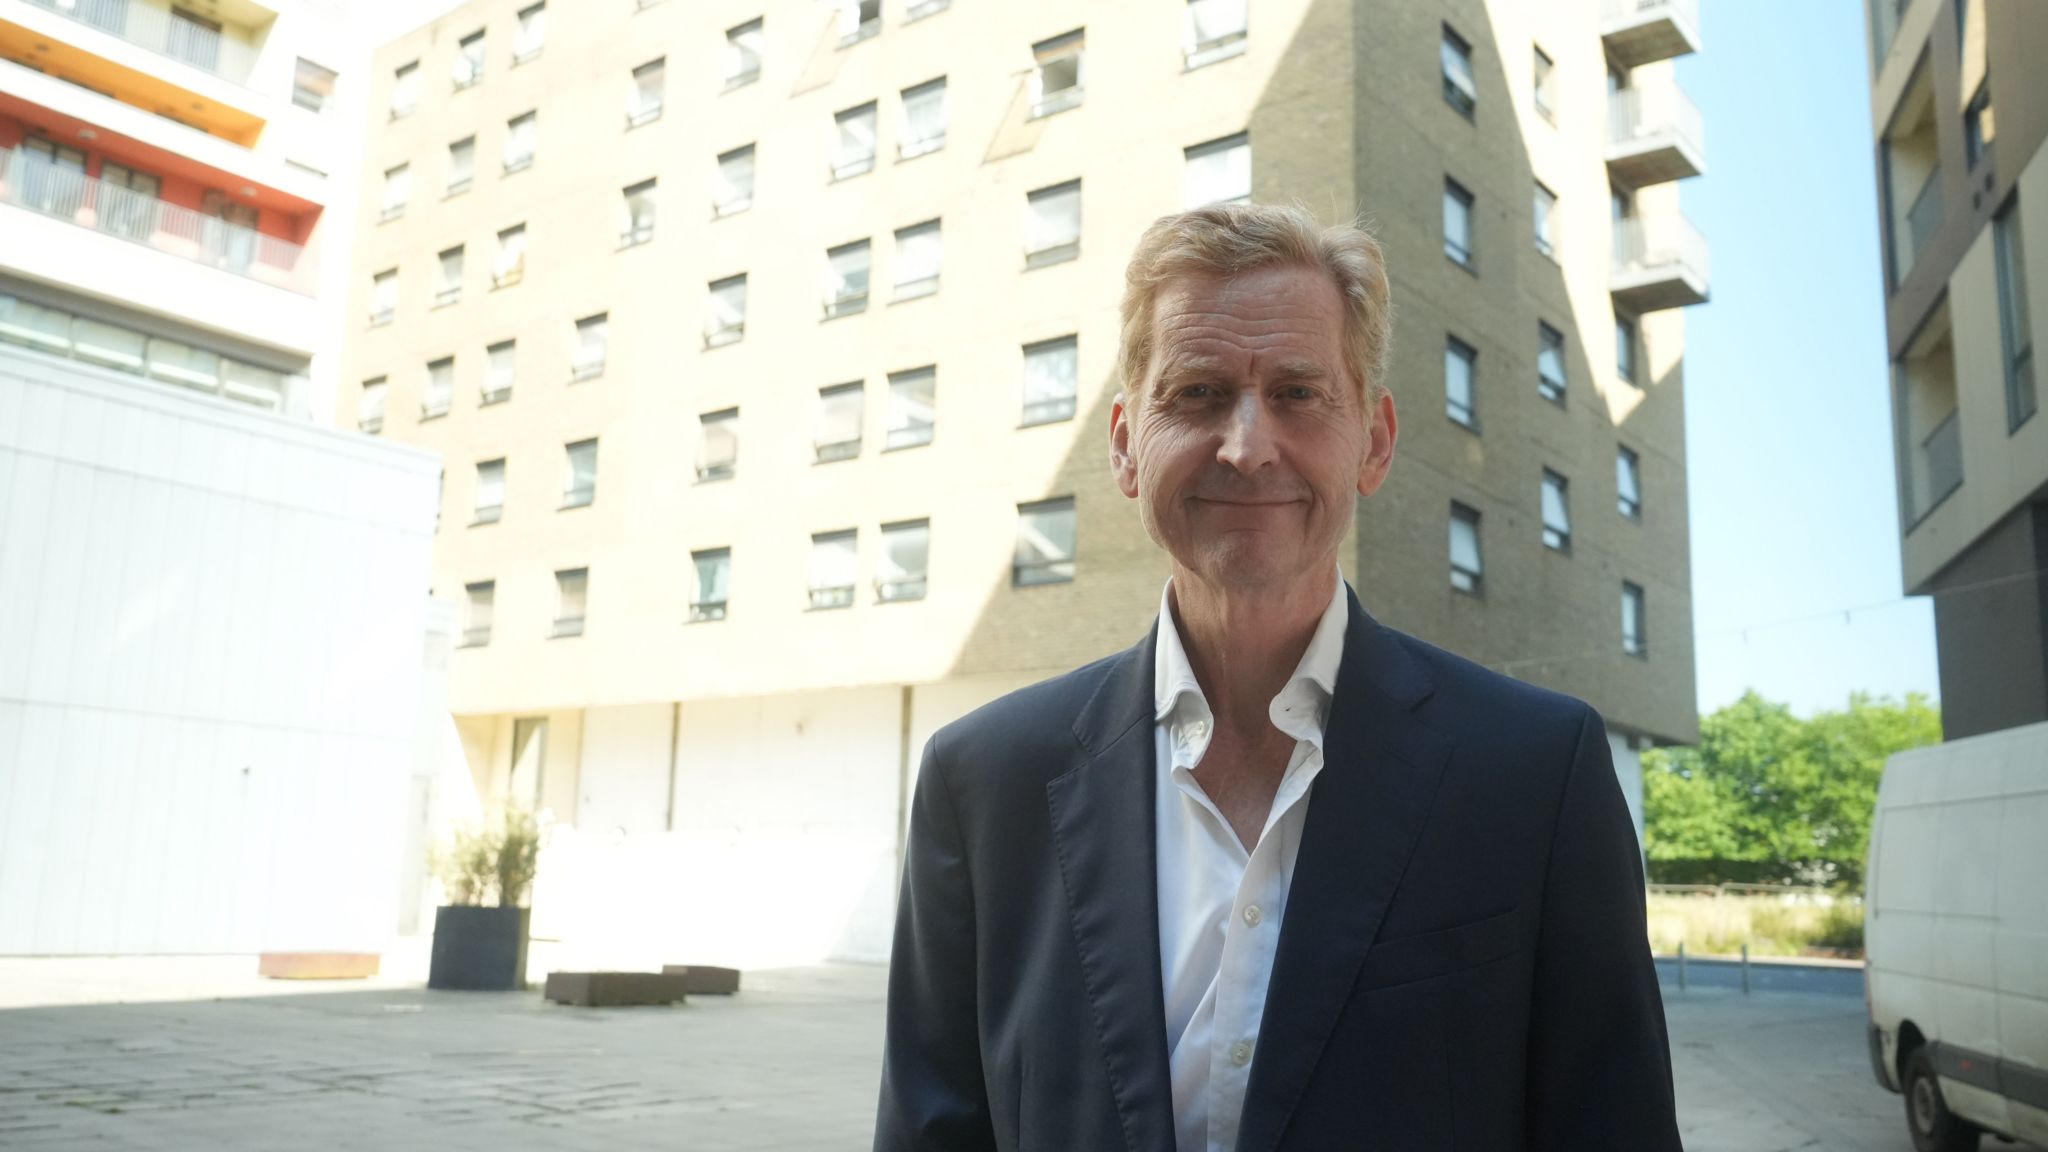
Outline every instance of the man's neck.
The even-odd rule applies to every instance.
[[[1212,714],[1220,724],[1244,733],[1267,721],[1268,706],[1295,671],[1336,591],[1337,571],[1334,561],[1309,578],[1260,589],[1224,589],[1175,564],[1170,597],[1183,645]]]

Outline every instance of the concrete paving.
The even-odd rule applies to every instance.
[[[583,1152],[662,1148],[708,1152],[866,1148],[877,1081],[885,972],[856,965],[748,973],[743,994],[666,1008],[594,1010],[551,1006],[534,994],[428,993],[408,971],[340,987],[256,980],[253,957],[186,960],[0,960],[0,1148],[33,1151],[124,1149],[272,1152],[284,1148]],[[1666,991],[1685,1144],[1693,1152],[1907,1152],[1899,1101],[1872,1081],[1864,1054],[1861,998],[1836,992],[1762,990],[1751,996],[1710,981],[1679,991],[1671,981]]]

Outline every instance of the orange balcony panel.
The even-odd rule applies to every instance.
[[[247,147],[253,147],[266,124],[263,119],[243,109],[231,107],[158,77],[124,66],[70,44],[46,38],[21,25],[0,20],[0,55],[52,76],[104,94],[153,113]]]

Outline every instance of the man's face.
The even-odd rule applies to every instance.
[[[1233,276],[1180,279],[1164,284],[1154,301],[1152,353],[1145,380],[1133,382],[1112,407],[1111,454],[1118,485],[1137,501],[1147,532],[1184,568],[1220,588],[1251,591],[1308,578],[1333,562],[1359,496],[1376,492],[1391,463],[1396,429],[1392,398],[1386,397],[1368,414],[1360,385],[1345,365],[1341,335],[1346,316],[1338,290],[1328,275],[1314,268],[1272,267]]]

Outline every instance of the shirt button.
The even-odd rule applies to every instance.
[[[1241,1040],[1232,1045],[1229,1051],[1230,1060],[1235,1066],[1242,1067],[1248,1064],[1252,1057],[1252,1046],[1250,1042]]]
[[[1189,739],[1198,740],[1206,735],[1208,728],[1207,721],[1197,720],[1189,725],[1188,729]]]
[[[1249,925],[1254,927],[1260,924],[1262,919],[1262,913],[1259,907],[1255,905],[1247,905],[1243,911],[1243,919]]]

